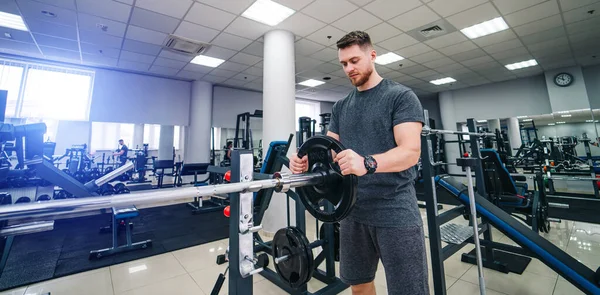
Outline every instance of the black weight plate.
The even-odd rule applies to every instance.
[[[321,172],[327,174],[324,183],[319,185],[298,187],[296,190],[298,193],[302,202],[309,213],[322,222],[338,222],[347,216],[351,211],[357,199],[357,193],[358,177],[354,175],[349,175],[343,176],[340,171],[339,166],[333,160],[331,151],[339,153],[345,149],[343,145],[338,141],[328,136],[316,135],[305,141],[298,151],[298,157],[308,156],[309,172]],[[334,205],[333,211],[328,210],[326,206],[321,206],[323,199]]]
[[[289,254],[290,258],[275,264],[275,269],[283,281],[293,288],[298,288],[306,284],[312,277],[314,269],[314,258],[312,253],[312,249],[309,249],[309,243],[303,232],[295,227],[287,227],[277,231],[272,241],[273,257],[283,257]]]
[[[340,224],[341,223],[337,222],[333,224],[334,226],[334,240],[333,242],[335,254],[335,261],[339,261],[339,254],[340,234]],[[323,224],[320,229],[319,232],[319,238],[321,239],[325,239],[325,224]]]

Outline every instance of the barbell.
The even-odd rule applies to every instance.
[[[57,200],[50,202],[8,205],[0,207],[0,220],[9,220],[31,218],[42,218],[55,217],[63,215],[97,211],[102,214],[102,209],[127,206],[140,206],[164,203],[190,198],[235,193],[255,192],[265,189],[273,189],[278,192],[286,192],[291,188],[296,188],[301,201],[309,213],[322,222],[337,222],[346,217],[352,209],[356,201],[358,180],[356,175],[342,175],[339,166],[333,160],[331,151],[338,153],[345,149],[340,142],[330,137],[318,135],[308,139],[299,149],[297,154],[301,157],[308,156],[309,172],[302,174],[289,174],[280,172],[273,174],[271,179],[242,182],[165,190],[150,192],[140,192],[123,195],[61,200]],[[333,205],[334,210],[326,210],[325,201]]]

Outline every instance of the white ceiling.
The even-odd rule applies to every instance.
[[[407,59],[387,66],[377,66],[383,76],[408,85],[421,95],[541,74],[544,70],[575,65],[585,66],[600,63],[600,39],[600,0],[321,0],[273,0],[296,10],[295,14],[274,28],[239,16],[252,4],[251,0],[1,0],[0,11],[22,15],[32,34],[0,27],[0,33],[12,33],[12,40],[0,36],[0,52],[45,59],[192,80],[204,80],[219,84],[256,90],[262,90],[262,34],[275,28],[288,30],[296,34],[296,64],[297,80],[331,78],[326,84],[313,88],[298,86],[296,95],[306,98],[335,101],[345,96],[352,88],[337,61],[336,41],[350,30],[366,30],[372,37],[376,49],[380,54],[392,51]],[[170,33],[213,44],[205,55],[226,59],[225,63],[215,69],[189,64],[192,58],[162,49],[162,45]],[[499,16],[503,16],[511,29],[470,41],[458,30]],[[453,26],[456,31],[439,37],[423,41],[414,38],[413,31],[435,22]],[[526,60],[534,57],[541,65],[516,71],[505,70],[505,64]],[[458,80],[451,85],[435,86],[427,81],[449,76]],[[53,12],[57,17],[46,17],[41,11]],[[100,29],[99,24],[107,26],[106,32]]]

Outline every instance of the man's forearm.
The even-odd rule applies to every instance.
[[[416,150],[400,146],[399,146],[382,154],[374,155],[373,156],[377,162],[378,166],[376,172],[377,173],[382,173],[399,172],[404,171],[412,167],[417,164],[420,156],[420,150]]]

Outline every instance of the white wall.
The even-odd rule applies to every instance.
[[[320,110],[321,114],[326,113],[331,113],[334,103],[332,102],[320,102]]]
[[[443,129],[443,126],[441,118],[439,101],[438,94],[434,94],[430,95],[424,95],[418,96],[424,110],[428,110],[429,118],[434,119],[436,124],[435,129]]]
[[[583,74],[586,86],[588,96],[592,109],[600,109],[600,65],[596,65],[591,67],[583,68]]]
[[[231,128],[235,129],[236,125],[237,115],[247,112],[254,113],[255,110],[262,110],[262,92],[249,91],[218,86],[213,87],[213,120],[212,127]],[[260,124],[262,127],[262,122]]]
[[[97,69],[96,71],[90,115],[90,121],[106,122],[139,123],[169,125],[189,125],[189,112],[191,93],[191,82],[127,73],[101,69]]]
[[[563,69],[559,69],[545,72],[545,77],[550,103],[552,108],[552,112],[567,111],[571,110],[588,109],[590,106],[586,89],[586,83],[584,82],[584,78],[581,67],[577,66],[578,67],[571,67]],[[558,74],[563,72],[570,73],[573,77],[573,81],[571,85],[567,87],[561,87],[554,84],[554,77]]]

